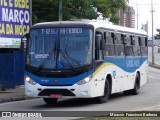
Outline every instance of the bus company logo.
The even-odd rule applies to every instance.
[[[116,75],[116,71],[113,71],[112,74],[114,78]]]
[[[58,83],[58,80],[54,80],[54,83]]]

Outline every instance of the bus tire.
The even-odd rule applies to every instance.
[[[43,98],[43,99],[46,104],[51,104],[49,105],[57,103],[58,98]]]
[[[135,82],[134,89],[131,90],[131,94],[134,95],[138,95],[140,90],[140,77],[138,73],[136,76]]]
[[[97,102],[100,103],[106,103],[108,101],[110,93],[110,88],[109,81],[107,79],[105,82],[104,93],[104,95],[99,97],[97,97]]]

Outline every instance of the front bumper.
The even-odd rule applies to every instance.
[[[71,86],[43,86],[37,83],[38,84],[33,85],[25,81],[25,92],[26,96],[33,97],[50,97],[51,94],[61,94],[62,96],[62,98],[89,98],[94,97],[93,94],[93,89],[91,83],[92,85],[91,81],[88,83],[81,85],[75,84]]]

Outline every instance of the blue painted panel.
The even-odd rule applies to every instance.
[[[109,62],[114,64],[121,68],[122,69],[127,72],[131,72],[130,73],[137,71],[135,70],[138,69],[147,59],[147,57],[141,57],[143,58],[139,57],[141,58],[107,58],[106,57],[105,62]]]
[[[92,70],[90,71],[77,76],[68,78],[42,78],[30,73],[26,71],[25,72],[26,76],[27,75],[38,83],[40,84],[47,85],[71,85],[76,83],[89,75],[93,74],[94,72],[94,70]],[[122,69],[127,72],[131,72],[130,73],[137,71],[135,70],[138,69],[147,59],[147,57],[143,58],[139,57],[141,58],[107,58],[106,57],[105,62],[109,62],[112,63],[116,65]],[[58,80],[57,84],[56,82],[55,84],[54,80]]]
[[[20,85],[24,84],[24,53],[17,51],[12,52],[14,53],[0,53],[0,86],[2,86],[8,89],[11,88],[15,88],[16,85]]]
[[[14,55],[11,53],[1,53],[0,56],[0,85],[6,88],[13,88],[15,87],[14,78],[14,70],[13,72],[14,66]]]
[[[90,71],[85,73],[84,73],[80,75],[74,77],[64,78],[43,78],[36,76],[35,75],[30,73],[26,71],[25,70],[25,74],[31,78],[35,81],[40,84],[47,85],[72,85],[76,83],[89,75],[93,74],[93,70]],[[54,80],[58,80],[57,84],[56,82],[55,84]]]

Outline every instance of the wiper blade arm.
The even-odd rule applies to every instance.
[[[75,69],[69,59],[61,49],[59,49],[59,50],[63,56],[64,58],[69,64],[72,68],[73,71],[75,71]]]
[[[48,56],[41,64],[38,68],[38,71],[40,71],[44,68],[43,67],[51,56],[55,53],[56,49],[52,49]]]
[[[57,47],[56,49],[56,39],[54,43],[54,48],[52,49],[51,50],[48,56],[42,63],[38,68],[38,71],[40,71],[44,68],[43,67],[46,63],[50,57],[51,56],[54,54],[54,59],[56,56],[55,52],[56,54],[55,50],[56,52]]]
[[[65,47],[65,52],[68,58],[73,61],[78,65],[80,65],[80,64],[76,59],[72,58],[71,58],[66,49]]]

